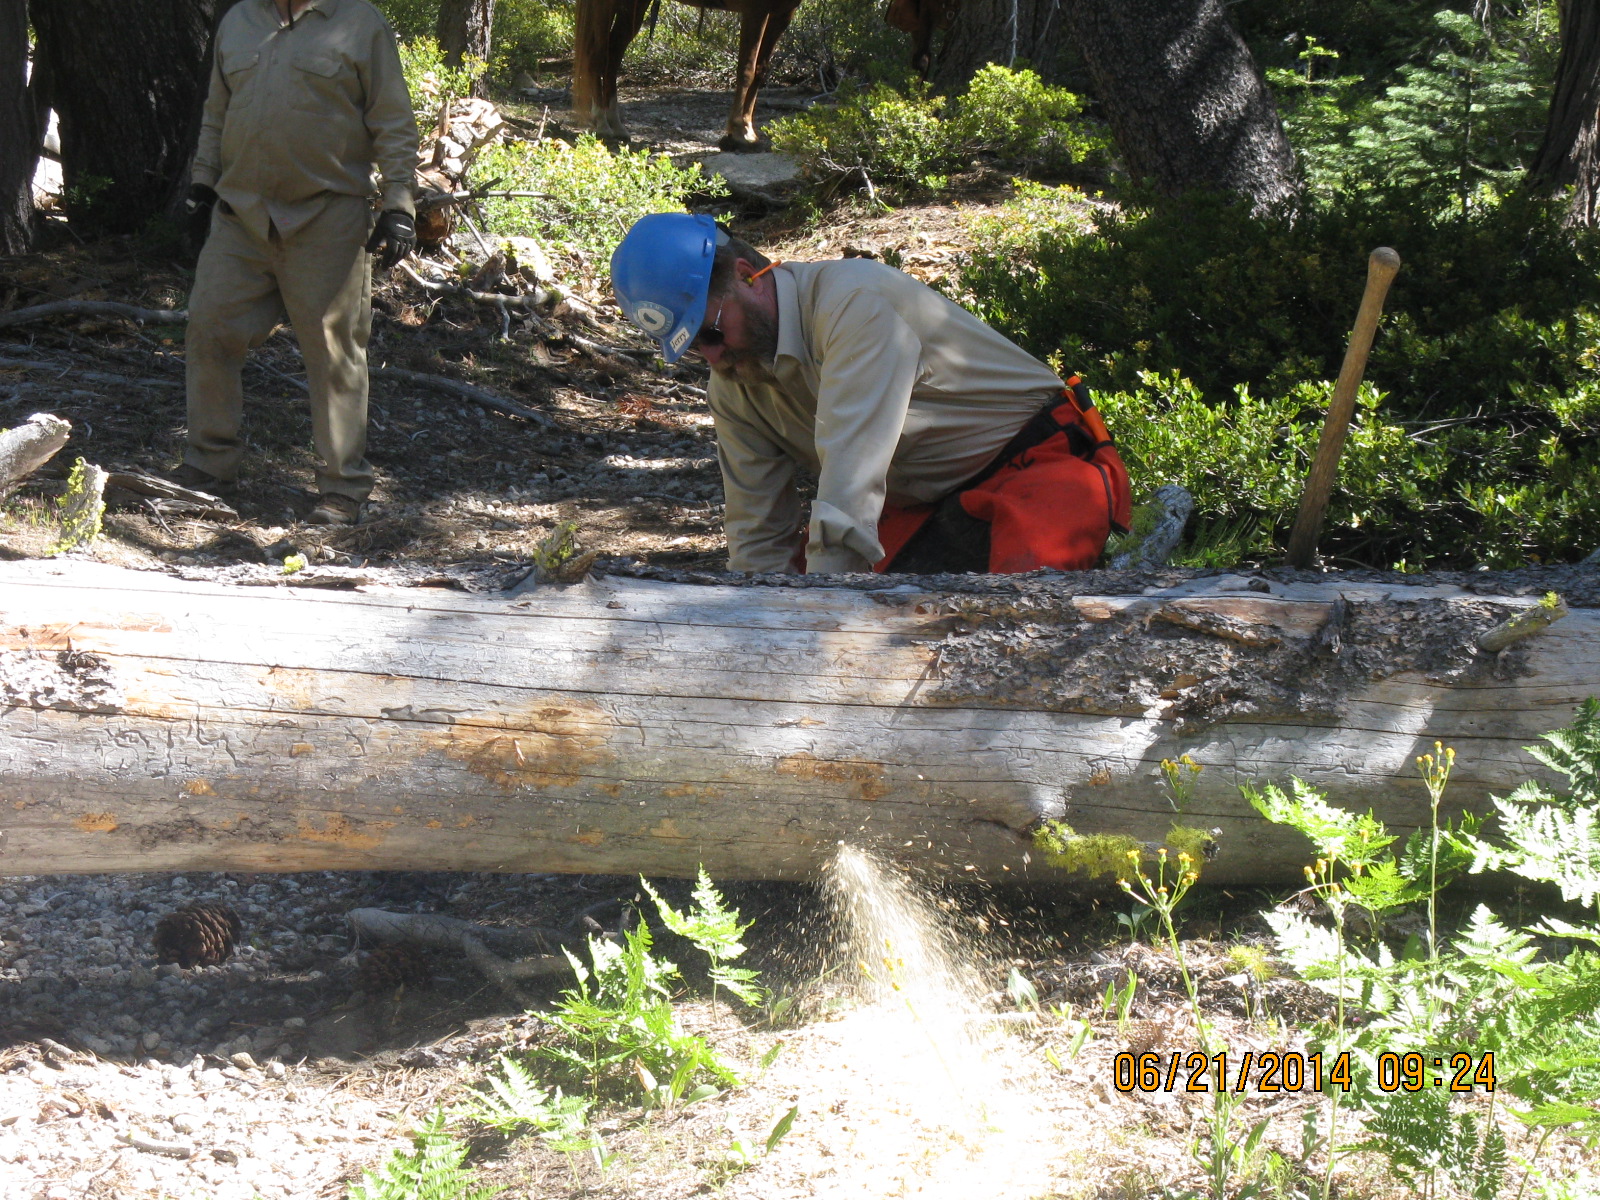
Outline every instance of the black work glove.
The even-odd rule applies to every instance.
[[[386,273],[413,251],[415,243],[415,225],[413,217],[400,210],[389,209],[380,213],[372,234],[365,247],[368,252],[378,256],[378,268]]]
[[[204,184],[192,184],[184,203],[186,231],[194,246],[202,246],[208,238],[213,210],[218,200],[218,196],[214,189]]]

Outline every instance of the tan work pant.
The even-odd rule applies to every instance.
[[[323,461],[316,478],[320,491],[365,500],[373,487],[373,471],[365,459],[368,393],[367,350],[371,325],[370,261],[364,248],[371,222],[371,206],[365,198],[335,195],[311,223],[285,238],[275,231],[263,242],[234,216],[218,208],[197,266],[187,336],[188,463],[224,481],[237,478],[243,447],[239,434],[243,416],[242,369],[247,351],[266,341],[286,311],[298,339],[306,370],[315,449]]]

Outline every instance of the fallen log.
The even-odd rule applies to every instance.
[[[65,420],[49,413],[35,413],[19,426],[0,431],[0,496],[7,495],[24,479],[55,455],[71,436],[71,424]]]
[[[1220,831],[1212,881],[1295,880],[1308,850],[1298,835],[1266,824],[1239,798],[1238,784],[1298,777],[1403,829],[1425,821],[1428,802],[1413,761],[1440,739],[1459,752],[1448,803],[1476,806],[1541,770],[1522,749],[1600,686],[1600,577],[1568,570],[1570,615],[1494,654],[1479,649],[1480,636],[1540,602],[1538,587],[1484,596],[1485,576],[1427,585],[1282,572],[1269,577],[1208,574],[841,580],[845,586],[702,586],[626,577],[479,595],[383,585],[368,571],[359,590],[245,587],[79,562],[0,562],[0,873],[215,870],[436,869],[691,875],[701,864],[716,878],[811,878],[842,840],[944,871],[995,878],[1053,876],[1028,836],[1042,819],[1154,841],[1172,820],[1159,762],[1187,753],[1203,766],[1186,821]],[[1121,594],[1074,594],[1087,583]]]

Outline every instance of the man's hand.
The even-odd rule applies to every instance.
[[[213,210],[218,200],[218,196],[214,189],[204,184],[194,183],[184,203],[186,231],[194,246],[202,246],[208,238]]]
[[[382,212],[379,216],[372,234],[365,247],[367,251],[378,256],[378,268],[385,273],[390,270],[413,250],[415,243],[415,226],[413,218],[408,214],[400,210],[389,209]]]

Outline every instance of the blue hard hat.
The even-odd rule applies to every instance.
[[[715,249],[726,237],[711,217],[684,213],[656,213],[638,219],[615,250],[611,262],[612,285],[623,312],[636,326],[657,339],[666,362],[674,362],[692,345],[704,318]]]

